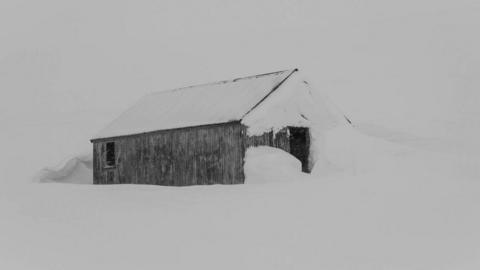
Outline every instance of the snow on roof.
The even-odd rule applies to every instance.
[[[277,131],[287,126],[307,127],[321,131],[325,131],[333,128],[340,124],[345,122],[345,117],[322,90],[312,86],[300,71],[293,74],[273,92],[269,95],[267,99],[242,118],[241,123],[249,128],[247,130],[249,136],[260,135],[270,130]]]
[[[94,139],[107,138],[144,133],[154,131],[186,127],[222,123],[241,120],[248,112],[254,108],[295,71],[297,69],[282,71],[230,80],[152,93],[146,96],[108,125],[96,135]]]

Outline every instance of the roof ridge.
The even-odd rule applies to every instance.
[[[243,120],[243,118],[256,108],[263,102],[274,92],[287,80],[291,77],[292,74],[298,71],[298,68],[296,68],[292,70],[289,70],[290,72],[284,79],[275,86],[257,103],[241,117],[241,120]]]
[[[282,85],[298,69],[294,69],[249,76],[235,79],[216,82],[164,91],[153,92],[144,96],[116,117],[95,135],[93,139],[107,138],[132,134],[137,134],[152,132],[156,130],[160,130],[233,121],[240,121],[267,98],[270,94]],[[220,97],[224,102],[210,103],[207,98]],[[174,103],[183,97],[194,98],[186,102]],[[192,106],[194,113],[189,107],[189,102],[196,102],[200,101],[198,105]],[[198,91],[172,91],[183,89],[193,89],[199,87]],[[177,114],[177,120],[173,117],[166,117],[165,115],[173,116],[172,111]]]
[[[164,90],[155,91],[150,93],[150,95],[154,95],[162,93],[172,92],[182,90],[186,90],[191,89],[202,86],[216,85],[230,83],[238,82],[238,81],[246,79],[258,78],[266,76],[276,75],[282,73],[287,72],[294,73],[292,72],[299,70],[296,68],[294,69],[290,69],[272,72],[254,75],[252,75],[225,80],[211,82],[198,84],[182,87]]]
[[[278,71],[266,73],[254,75],[252,75],[241,77],[231,80],[233,82],[239,81],[240,80],[254,78],[258,78],[260,77],[272,75],[282,73],[288,72],[292,72],[292,71],[296,70],[296,68],[294,69],[290,69]]]

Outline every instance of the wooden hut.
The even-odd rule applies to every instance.
[[[173,186],[216,184],[242,184],[245,179],[243,166],[246,149],[251,146],[270,146],[280,148],[290,153],[301,161],[303,172],[311,172],[310,149],[310,129],[304,124],[285,125],[282,129],[267,128],[264,132],[252,134],[244,121],[257,111],[261,112],[261,108],[298,70],[294,69],[195,86],[154,93],[146,96],[98,133],[91,141],[93,145],[93,178],[95,184],[151,184]]]

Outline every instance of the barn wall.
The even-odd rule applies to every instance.
[[[246,148],[253,146],[268,146],[280,148],[290,153],[290,142],[287,128],[282,129],[274,135],[273,131],[257,136],[247,136],[247,128],[238,122],[231,122],[223,124],[176,129],[93,141],[94,184],[151,184],[173,186],[200,185],[209,184],[239,184],[244,183],[244,174],[243,167]],[[115,154],[116,162],[114,167],[107,167],[105,163],[106,159],[106,142],[115,142]]]
[[[287,131],[287,127],[279,131],[274,135],[273,131],[268,132],[261,135],[255,136],[246,136],[246,144],[247,148],[253,146],[269,146],[278,148],[282,149],[287,152],[290,152],[290,146],[289,139]],[[246,126],[245,128],[244,134],[246,134]]]
[[[291,154],[290,143],[290,137],[288,127],[280,130],[274,135],[273,131],[267,132],[261,135],[257,136],[246,136],[246,148],[253,146],[269,146],[278,148],[283,150]],[[311,140],[310,131],[308,130],[306,146],[308,149],[308,164],[301,169],[305,172],[309,172],[312,170],[313,164],[311,157]],[[246,135],[246,127],[244,127],[245,131],[242,133]]]
[[[243,166],[244,148],[243,136],[244,128],[238,121],[224,124],[177,129],[116,138],[106,140],[94,141],[94,184],[115,184],[120,183],[149,184],[176,186],[212,184],[238,184],[244,182]],[[106,142],[115,142],[116,166],[111,168],[105,167]]]

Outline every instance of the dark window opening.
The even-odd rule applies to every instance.
[[[115,166],[115,143],[113,142],[110,142],[106,143],[106,166],[111,167],[111,166]]]
[[[289,127],[289,131],[290,135],[289,139],[290,143],[290,153],[294,156],[301,161],[302,167],[302,172],[310,172],[308,159],[309,161],[310,138],[309,129],[301,127]]]

